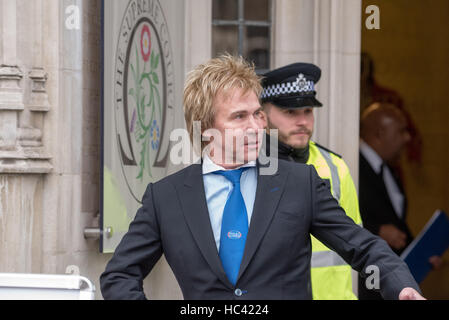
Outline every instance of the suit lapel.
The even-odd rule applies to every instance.
[[[359,159],[360,163],[360,168],[364,168],[364,170],[372,177],[368,180],[370,181],[371,188],[376,189],[382,194],[382,198],[385,199],[389,214],[390,218],[395,219],[399,221],[405,219],[405,212],[403,212],[402,218],[399,218],[396,213],[388,192],[383,176],[375,172],[371,165],[360,151],[360,155]],[[405,195],[405,193],[404,196],[404,211],[407,205]]]
[[[240,268],[238,279],[244,273],[256,251],[271,222],[281,196],[283,192],[287,176],[287,172],[280,173],[279,170],[273,175],[260,175],[260,168],[261,164],[258,163],[258,178],[256,194],[253,212],[245,246],[244,254]]]
[[[380,174],[376,173],[374,169],[371,166],[371,165],[361,152],[360,151],[359,157],[361,169],[363,167],[365,171],[369,172],[370,177],[371,175],[370,182],[371,186],[380,190],[383,195],[388,199],[389,199],[388,193],[382,176]]]
[[[194,164],[186,171],[184,185],[177,185],[178,193],[178,197],[180,198],[182,211],[192,234],[203,256],[211,268],[220,280],[227,286],[232,289],[232,285],[225,274],[216,246],[209,216],[205,194],[202,172],[202,168],[201,164]]]

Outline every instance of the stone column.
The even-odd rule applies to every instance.
[[[185,3],[185,69],[186,73],[192,70],[197,65],[205,62],[211,58],[212,48],[212,0],[186,0]]]
[[[83,200],[82,195],[83,126],[86,124],[83,120],[83,65],[82,54],[84,46],[83,41],[83,22],[82,17],[84,4],[82,0],[44,0],[43,18],[46,36],[45,37],[44,65],[47,66],[49,75],[50,98],[54,98],[56,102],[46,129],[51,137],[48,142],[54,155],[54,170],[46,177],[43,203],[44,209],[44,215],[43,254],[45,258],[42,269],[44,273],[58,274],[65,273],[66,267],[70,265],[77,265],[82,275],[88,276],[86,246],[82,231],[84,227],[89,225],[88,215],[82,212]],[[68,28],[66,24],[67,19],[71,21],[72,13],[74,22],[79,18],[79,25],[73,24]],[[65,13],[69,7],[75,10]],[[92,250],[96,249],[93,244]]]
[[[313,139],[319,143],[342,155],[349,168],[357,188],[358,184],[359,106],[361,31],[361,0],[275,0],[275,12],[273,62],[273,67],[278,67],[295,62],[309,62],[318,65],[322,71],[322,76],[317,86],[318,98],[323,104],[323,108],[316,108],[315,115],[315,131]],[[353,271],[353,290],[357,294],[357,273]]]
[[[21,86],[21,81],[24,75],[17,64],[17,43],[16,39],[17,27],[16,1],[12,0],[3,0],[0,2],[1,10],[1,36],[0,40],[1,44],[0,69],[0,151],[1,171],[6,170],[5,166],[11,166],[14,162],[14,154],[17,153],[18,127],[18,123],[17,118],[18,112],[24,109],[23,100],[23,90]]]
[[[43,0],[32,1],[0,0],[0,239],[0,272],[40,272],[42,260],[42,216],[43,212],[42,199],[45,175],[52,170],[51,157],[44,147],[42,129],[44,122],[44,114],[50,110],[45,84],[46,76],[41,64],[42,28],[39,11]],[[32,70],[30,58],[36,53],[36,69]],[[31,28],[35,32],[29,32]]]
[[[185,0],[185,26],[184,55],[184,74],[186,75],[198,65],[207,61],[211,58],[212,52],[212,0]],[[184,121],[182,121],[182,125],[178,125],[178,127],[185,127]],[[200,157],[196,154],[195,152],[195,157]]]
[[[315,140],[342,155],[349,167],[355,182],[358,181],[359,106],[359,90],[361,27],[361,2],[357,0],[275,0],[275,7],[273,57],[273,68],[295,62],[309,62],[318,65],[322,70],[322,76],[317,86],[318,98],[325,107],[316,110],[315,117]]]
[[[41,60],[41,47],[42,43],[40,14],[28,15],[20,9],[25,5],[22,1],[10,0],[2,0],[1,5],[2,24],[0,78],[0,173],[40,174],[49,172],[52,168],[49,155],[42,144],[42,133],[43,117],[42,112],[46,112],[50,109],[45,87],[46,75],[41,65],[29,72],[29,77],[25,77],[27,67],[25,53],[19,56],[18,44],[26,42],[19,42],[19,34],[29,39],[34,37],[34,46],[19,49],[29,52],[36,52],[36,59]],[[31,18],[34,23],[34,34],[30,35],[22,31],[26,25],[26,18]],[[41,6],[41,0],[37,0],[26,4],[32,6],[38,11]],[[38,116],[34,117],[33,112],[39,112]],[[21,29],[17,28],[20,22]],[[30,91],[29,96],[25,93]],[[22,65],[18,66],[20,61]],[[37,61],[38,65],[42,63]]]

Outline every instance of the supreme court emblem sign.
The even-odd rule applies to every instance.
[[[173,53],[169,33],[169,26],[160,2],[156,0],[131,0],[126,3],[122,1],[104,1],[103,21],[108,22],[103,24],[105,68],[103,84],[109,90],[103,90],[104,131],[103,129],[104,157],[111,157],[104,160],[103,173],[103,240],[111,242],[114,234],[120,234],[126,231],[133,214],[139,206],[148,183],[157,181],[166,175],[170,144],[169,138],[173,125],[175,97],[175,83]],[[109,47],[114,49],[114,54],[107,60]],[[105,202],[106,197],[111,200],[115,205]]]

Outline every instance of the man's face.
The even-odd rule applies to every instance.
[[[230,89],[227,94],[219,93],[214,101],[215,119],[213,129],[220,134],[220,139],[214,135],[211,145],[213,152],[213,157],[218,155],[217,150],[225,157],[225,161],[216,160],[222,164],[240,163],[240,164],[257,159],[261,145],[263,136],[258,132],[266,127],[266,117],[259,102],[257,95],[252,91],[246,92],[239,88]]]
[[[314,121],[313,107],[289,109],[277,107],[276,105],[267,102],[264,106],[268,117],[268,127],[271,129],[278,129],[279,140],[284,143],[296,149],[302,149],[307,146],[313,133]]]
[[[388,123],[384,123],[383,128],[383,133],[381,136],[382,149],[384,154],[384,159],[389,162],[397,162],[400,158],[402,151],[406,145],[410,140],[410,135],[407,128],[407,123],[404,117],[400,116],[395,117],[387,119]]]

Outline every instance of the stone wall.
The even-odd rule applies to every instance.
[[[29,272],[40,272],[43,259],[43,244],[42,240],[44,223],[43,191],[47,174],[53,170],[52,153],[45,135],[49,116],[53,106],[49,100],[48,81],[48,69],[45,65],[43,39],[42,1],[38,0],[34,2],[3,0],[0,3],[0,134],[0,254],[0,271]]]
[[[0,0],[1,25],[0,36],[0,198],[0,272],[64,274],[68,266],[76,266],[80,273],[93,281],[97,289],[96,298],[101,298],[98,278],[112,255],[99,254],[99,240],[85,240],[83,233],[85,227],[98,227],[99,201],[101,78],[101,0]],[[165,260],[161,259],[153,273],[145,282],[145,288],[153,299],[169,298],[174,299],[181,297],[180,291]],[[79,10],[79,29],[75,20],[70,20],[72,28],[67,28],[66,21],[75,11],[66,11],[71,5]],[[160,291],[161,285],[174,284],[168,288]]]

